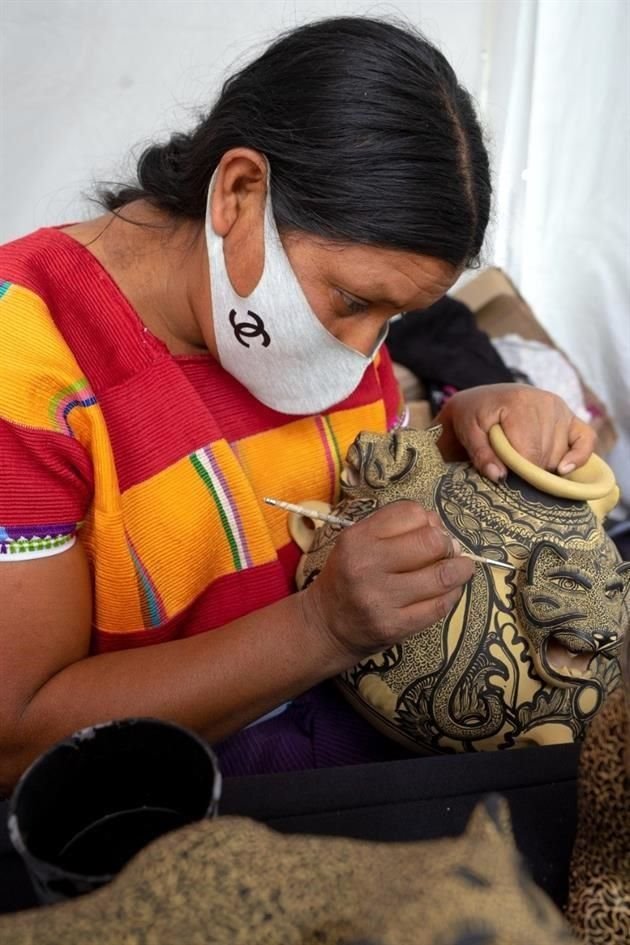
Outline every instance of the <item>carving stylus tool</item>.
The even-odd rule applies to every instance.
[[[478,562],[486,564],[492,567],[496,567],[511,571],[517,571],[521,569],[517,566],[504,562],[494,559],[488,558],[464,551],[462,551],[461,556],[465,557]]]
[[[323,521],[327,523],[344,527],[348,527],[354,524],[352,520],[343,518],[327,513],[320,512],[305,506],[300,505],[269,497],[264,497],[265,503],[302,516],[308,518]]]
[[[315,510],[308,507],[265,496],[264,502],[269,505],[306,517],[342,527],[348,527],[354,524],[352,520]],[[461,555],[477,562],[510,571],[517,571],[521,568],[508,563],[462,551]]]

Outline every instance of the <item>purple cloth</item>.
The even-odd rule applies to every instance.
[[[281,715],[241,731],[215,746],[223,776],[227,777],[360,764],[378,761],[388,761],[415,756],[381,734],[352,709],[331,683],[323,683],[294,700]]]

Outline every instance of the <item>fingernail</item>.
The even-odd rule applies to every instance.
[[[452,556],[456,556],[460,555],[462,551],[462,547],[459,541],[450,534],[446,529],[442,528],[441,531],[446,538],[451,541],[452,551]]]
[[[504,472],[494,463],[489,463],[484,469],[484,474],[490,479],[495,482],[499,482],[504,476]]]
[[[576,469],[576,463],[567,463],[565,464],[560,464],[557,471],[562,475],[565,475],[570,473]]]

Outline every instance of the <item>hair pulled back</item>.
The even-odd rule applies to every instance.
[[[273,206],[279,230],[297,230],[343,242],[374,244],[438,257],[455,265],[472,263],[479,255],[489,215],[491,191],[488,157],[471,99],[443,55],[421,35],[382,20],[360,17],[340,17],[309,23],[279,37],[263,54],[227,80],[214,107],[190,133],[175,133],[166,144],[150,146],[139,158],[136,183],[100,193],[103,206],[113,211],[136,199],[145,198],[160,209],[191,219],[204,219],[209,181],[224,152],[241,145],[262,152],[270,162]]]

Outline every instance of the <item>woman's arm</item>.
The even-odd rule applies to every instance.
[[[65,553],[37,561],[3,565],[0,574],[0,596],[3,602],[0,624],[0,789],[10,787],[29,762],[52,742],[86,725],[116,717],[149,716],[167,718],[194,728],[214,740],[223,737],[340,668],[339,653],[328,652],[305,620],[300,598],[296,595],[235,622],[230,626],[185,639],[89,657],[91,618],[91,582],[85,554],[79,543]]]
[[[91,622],[91,577],[81,544],[57,556],[26,562],[0,565],[0,791],[10,790],[25,767],[47,746],[81,727],[114,718],[145,715],[169,719],[191,727],[212,741],[220,740],[277,705],[350,666],[367,653],[378,651],[430,624],[449,611],[461,594],[462,585],[472,576],[473,566],[466,558],[453,558],[453,545],[443,533],[436,516],[410,502],[388,506],[342,534],[320,577],[306,590],[219,628],[190,638],[89,657]]]

